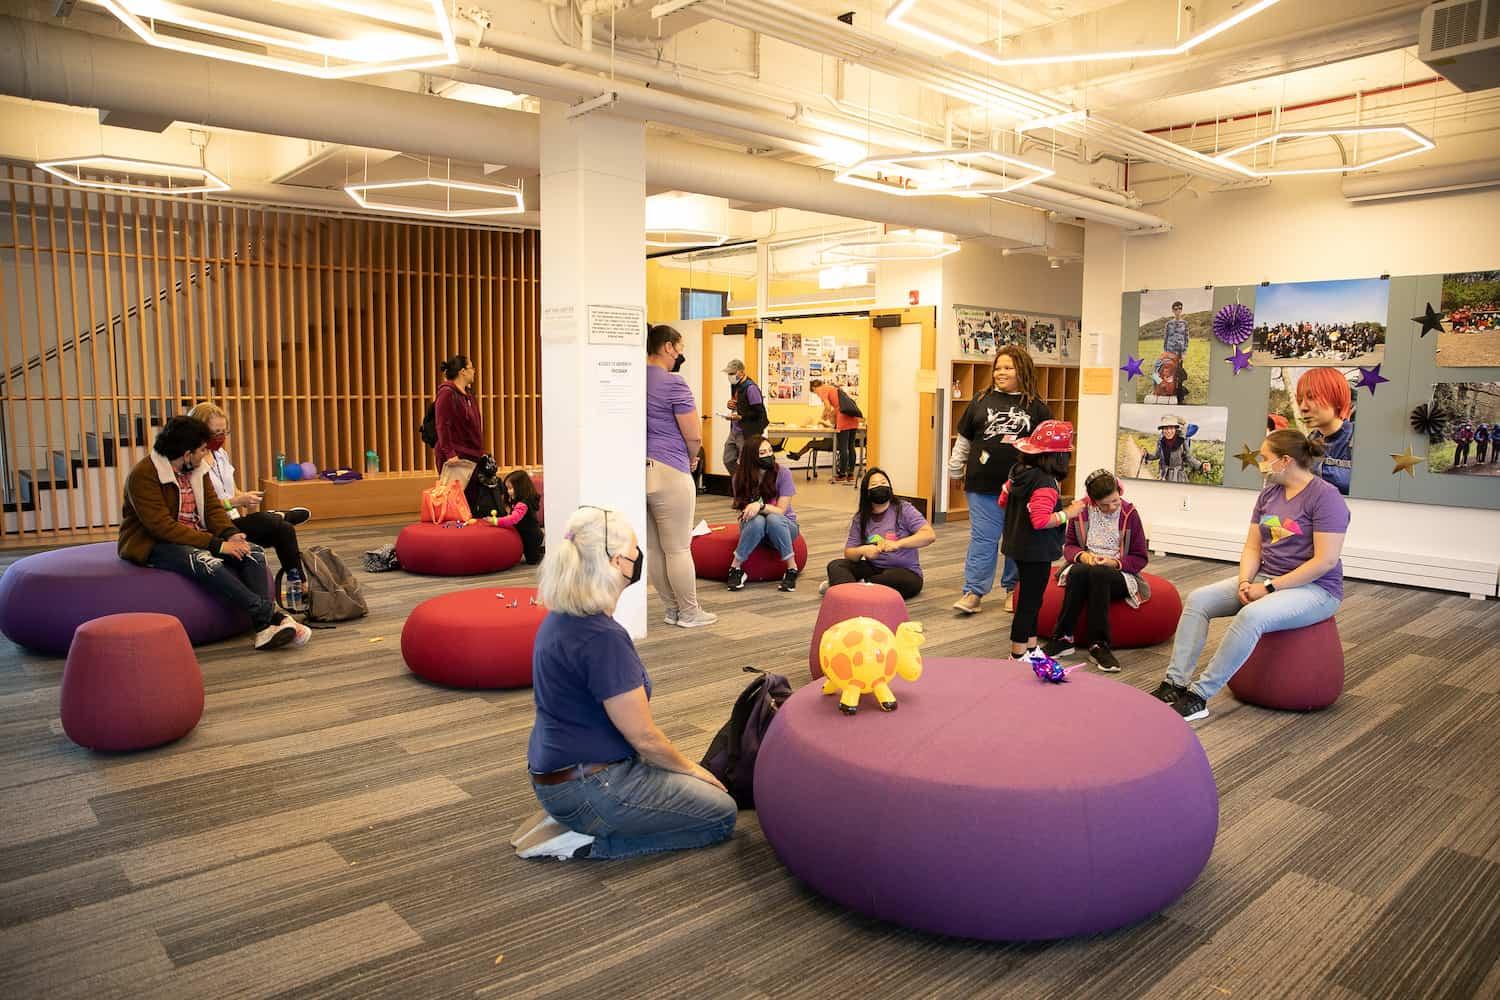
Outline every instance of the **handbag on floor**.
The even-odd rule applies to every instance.
[[[721,781],[741,809],[754,808],[754,769],[759,748],[776,712],[793,692],[787,677],[748,666],[742,670],[758,675],[737,698],[729,720],[716,735],[700,764]]]

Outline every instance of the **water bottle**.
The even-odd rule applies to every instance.
[[[296,568],[287,570],[285,600],[287,609],[293,613],[302,613],[307,611],[306,589],[302,571]]]
[[[372,449],[366,451],[365,455],[366,469],[366,473],[378,473],[380,470],[380,460],[377,452]]]
[[[286,457],[284,453],[278,453],[275,458],[275,467],[274,471],[275,477],[278,481],[284,481],[285,477]]]

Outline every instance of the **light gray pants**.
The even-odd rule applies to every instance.
[[[722,454],[723,461],[728,475],[732,477],[735,471],[744,442],[744,434],[739,431],[731,430],[725,442]]]
[[[649,581],[661,597],[667,609],[691,615],[699,610],[696,588],[696,574],[690,547],[695,514],[696,489],[691,475],[663,463],[648,459],[646,473],[647,541],[649,554],[647,564]]]

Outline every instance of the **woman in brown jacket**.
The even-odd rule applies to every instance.
[[[204,588],[221,601],[248,613],[256,631],[255,649],[270,649],[290,644],[302,646],[310,639],[311,630],[280,611],[272,601],[264,551],[244,538],[216,496],[205,465],[211,433],[205,422],[181,415],[168,421],[155,439],[151,453],[133,468],[127,479],[118,544],[119,556],[140,565],[178,573]]]

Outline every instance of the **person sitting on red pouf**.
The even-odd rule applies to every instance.
[[[1075,635],[1086,634],[1089,640],[1088,652],[1102,672],[1118,672],[1122,667],[1112,652],[1108,613],[1110,602],[1123,599],[1133,608],[1138,608],[1150,598],[1150,589],[1143,572],[1149,560],[1147,537],[1135,506],[1123,500],[1123,489],[1110,471],[1099,468],[1085,479],[1086,509],[1067,523],[1063,556],[1065,564],[1058,573],[1057,584],[1066,590],[1054,638],[1043,646],[1045,653],[1055,658],[1074,652]],[[1080,618],[1086,622],[1086,633],[1073,630]]]

